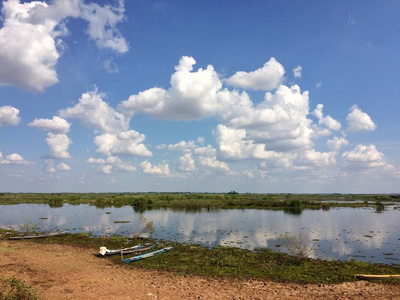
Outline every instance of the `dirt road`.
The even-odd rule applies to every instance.
[[[165,272],[151,271],[145,271],[111,263],[107,260],[95,257],[91,251],[79,249],[80,254],[76,255],[77,248],[69,246],[36,244],[30,241],[0,241],[0,275],[13,275],[34,287],[38,292],[42,299],[108,299],[255,299],[400,299],[400,287],[373,283],[361,281],[336,285],[308,285],[284,284],[259,280],[239,281],[232,279],[220,279],[200,277],[184,277]]]

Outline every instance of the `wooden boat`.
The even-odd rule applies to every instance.
[[[129,263],[152,257],[158,255],[165,253],[171,250],[174,247],[167,247],[165,248],[151,252],[145,254],[139,255],[129,258],[123,259],[122,257],[122,261],[125,263]]]
[[[355,278],[362,279],[376,279],[393,278],[400,278],[400,275],[373,275],[361,274],[357,274],[356,273]]]
[[[126,253],[132,253],[140,251],[146,251],[154,247],[152,244],[148,243],[147,243],[143,245],[139,245],[131,247],[126,248],[116,249],[111,250],[106,248],[107,247],[100,247],[99,253],[98,256],[109,256],[119,254],[121,254],[121,252]]]
[[[62,236],[68,234],[64,232],[55,232],[57,233],[43,234],[39,235],[23,236],[19,236],[9,237],[9,240],[14,240],[31,239],[44,238],[53,237]]]

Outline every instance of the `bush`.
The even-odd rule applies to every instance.
[[[310,253],[315,250],[315,243],[312,243],[307,235],[304,235],[300,234],[297,236],[293,236],[287,233],[287,234],[280,236],[284,239],[283,244],[289,252],[290,254],[296,258],[301,259],[307,258]]]
[[[385,209],[384,203],[383,205],[380,201],[378,201],[375,203],[376,207],[376,212],[380,213],[384,211]]]
[[[133,237],[134,240],[136,240],[144,234],[151,238],[151,237],[155,230],[154,225],[154,223],[147,218],[142,214],[140,214],[140,229],[134,232]]]

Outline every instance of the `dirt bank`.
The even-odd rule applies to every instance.
[[[165,272],[149,271],[128,268],[123,265],[115,265],[107,260],[94,257],[92,251],[79,249],[79,256],[76,248],[69,246],[36,244],[30,241],[0,241],[0,275],[13,275],[31,285],[38,291],[42,299],[168,299],[400,299],[400,286],[385,285],[363,281],[333,285],[310,285],[284,284],[261,280],[239,281],[232,279],[220,279],[200,277],[184,277]]]

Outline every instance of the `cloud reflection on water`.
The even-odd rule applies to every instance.
[[[258,248],[268,248],[275,250],[284,251],[283,247],[276,247],[282,243],[282,235],[289,232],[293,237],[300,234],[309,236],[310,243],[316,243],[316,247],[309,257],[347,260],[353,257],[360,260],[390,263],[383,254],[389,252],[395,254],[391,257],[395,259],[400,258],[397,232],[399,225],[398,211],[390,208],[383,213],[378,214],[371,209],[336,208],[328,211],[318,210],[305,210],[299,215],[288,214],[282,211],[247,209],[223,210],[192,212],[186,212],[160,209],[145,211],[144,216],[154,223],[155,230],[153,238],[171,240],[181,242],[199,243],[207,246],[224,245],[253,249]],[[47,205],[29,204],[1,206],[0,213],[0,227],[18,229],[27,224],[38,225],[43,231],[64,230],[72,232],[85,231],[97,236],[118,234],[131,237],[135,231],[140,231],[140,213],[136,212],[129,206],[100,209],[89,205],[66,205],[56,208],[52,208]],[[130,223],[115,223],[115,221],[127,221]]]

